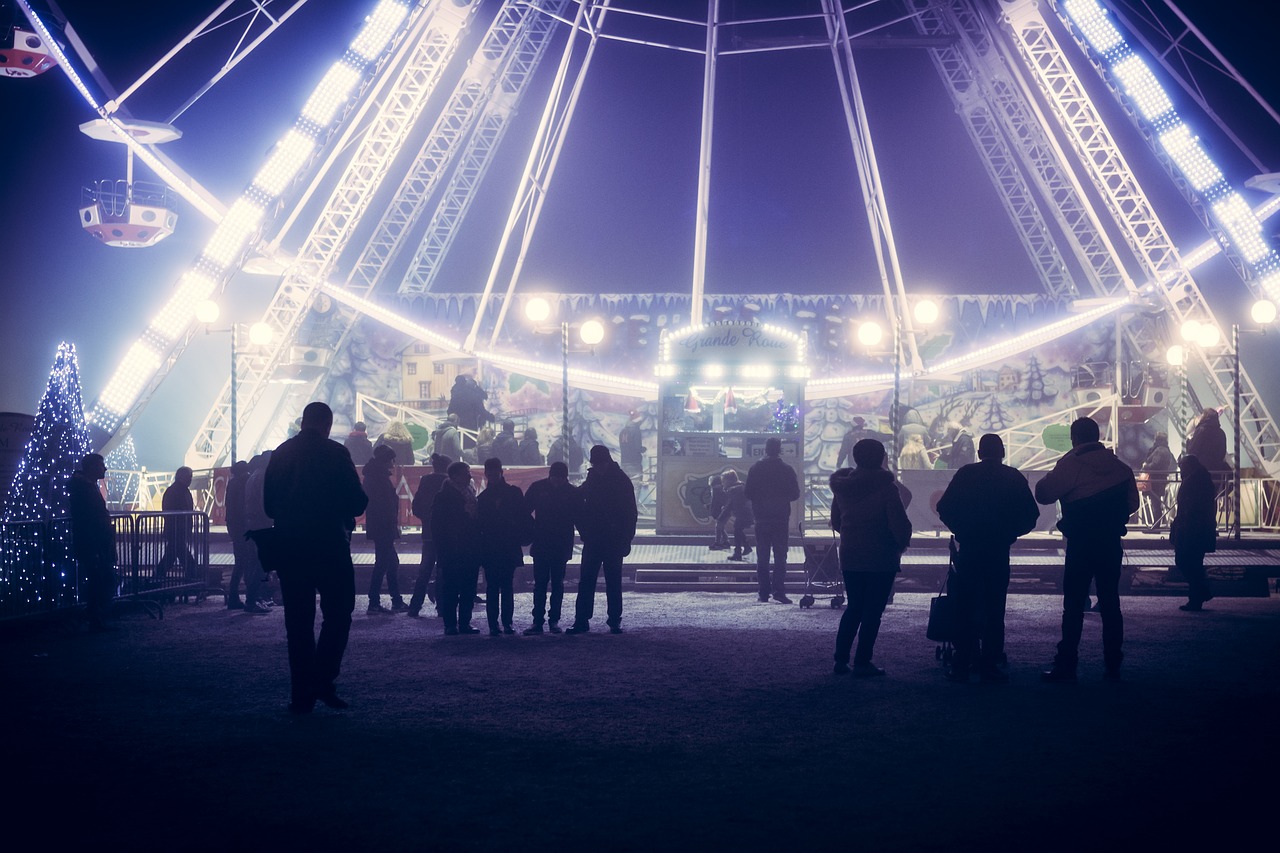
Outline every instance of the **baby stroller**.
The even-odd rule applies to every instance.
[[[804,593],[799,602],[801,609],[811,608],[816,601],[814,592],[824,593],[829,592],[834,593],[829,604],[832,609],[840,609],[845,603],[843,576],[840,566],[837,542],[834,533],[832,543],[821,556],[808,556],[805,565],[806,577]]]

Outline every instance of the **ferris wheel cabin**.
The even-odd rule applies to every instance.
[[[36,33],[18,26],[10,26],[0,39],[0,76],[13,77],[34,77],[57,65],[44,42]]]

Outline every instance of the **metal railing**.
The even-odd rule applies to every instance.
[[[202,596],[209,588],[209,516],[202,512],[142,512],[138,513],[112,513],[111,518],[116,537],[117,599],[167,599],[176,596]],[[0,620],[66,611],[84,604],[82,583],[72,549],[69,517],[42,521],[0,523]]]

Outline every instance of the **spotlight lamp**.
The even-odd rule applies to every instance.
[[[195,308],[195,315],[197,320],[201,323],[207,324],[215,322],[218,318],[220,314],[220,309],[217,303],[212,300],[206,299],[198,303]]]
[[[872,347],[878,345],[883,338],[883,329],[876,321],[867,321],[859,325],[857,332],[857,338],[860,344],[866,347]]]
[[[1182,324],[1180,328],[1180,335],[1183,340],[1187,342],[1198,342],[1202,325],[1199,320],[1189,319]]]
[[[260,346],[270,344],[274,336],[274,332],[271,326],[264,322],[258,322],[251,325],[249,329],[249,338],[251,343]]]
[[[927,298],[921,300],[915,304],[913,311],[914,318],[920,325],[927,326],[936,322],[939,316],[939,305],[932,299]]]
[[[545,321],[549,318],[551,310],[548,300],[541,296],[537,296],[529,299],[525,304],[524,309],[526,318],[530,321],[536,323],[540,323]]]
[[[594,346],[600,343],[604,337],[604,325],[598,320],[593,319],[583,322],[580,330],[581,340],[589,346]]]
[[[1185,361],[1185,351],[1183,345],[1173,345],[1168,348],[1166,352],[1166,362],[1170,365],[1176,367],[1180,367],[1184,365]]]
[[[1198,334],[1197,343],[1203,348],[1211,348],[1217,346],[1221,339],[1221,332],[1214,324],[1201,324]]]
[[[1271,324],[1277,318],[1277,307],[1273,302],[1264,299],[1254,303],[1251,308],[1251,318],[1257,324],[1263,326]]]

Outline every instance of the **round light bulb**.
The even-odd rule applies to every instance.
[[[550,303],[544,298],[539,296],[530,298],[525,304],[525,315],[528,320],[535,323],[545,322],[549,317],[551,312]]]
[[[212,300],[205,299],[199,302],[195,307],[195,316],[198,321],[206,324],[215,322],[218,318],[220,314],[220,309],[217,303]]]
[[[592,319],[583,323],[580,330],[580,337],[583,343],[592,346],[599,344],[604,339],[604,326],[600,321]]]
[[[265,345],[271,343],[274,336],[274,332],[271,326],[264,322],[258,322],[251,325],[249,329],[249,338],[251,343],[255,345]]]
[[[1185,362],[1185,351],[1182,345],[1174,345],[1169,347],[1166,353],[1166,361],[1169,365],[1177,367],[1182,366]]]
[[[1199,345],[1204,348],[1210,348],[1218,345],[1221,339],[1221,332],[1215,325],[1202,323],[1199,332],[1198,341]]]
[[[864,346],[869,347],[874,346],[880,343],[883,337],[883,330],[877,321],[868,321],[859,325],[857,332],[857,340]]]
[[[1195,342],[1199,340],[1202,325],[1199,320],[1189,319],[1182,324],[1180,328],[1180,335],[1184,341]]]
[[[1271,323],[1276,319],[1277,313],[1277,308],[1275,304],[1268,300],[1259,300],[1252,305],[1251,310],[1251,317],[1256,324],[1263,325],[1267,325]]]
[[[931,299],[923,299],[914,305],[914,317],[917,322],[922,325],[927,326],[937,321],[939,314],[939,308],[936,302]]]

